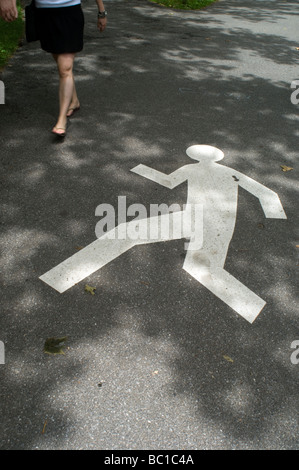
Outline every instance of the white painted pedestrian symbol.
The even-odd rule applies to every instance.
[[[186,181],[188,185],[188,194],[186,207],[184,210],[151,218],[147,218],[121,224],[39,278],[61,293],[68,289],[136,245],[141,244],[185,238],[190,238],[183,269],[250,323],[254,321],[264,307],[266,302],[226,271],[224,267],[228,249],[235,227],[239,186],[258,197],[266,218],[287,219],[284,210],[277,194],[254,180],[239,172],[217,163],[225,157],[222,151],[214,147],[203,145],[197,145],[187,148],[187,155],[198,162],[186,165],[168,175],[141,164],[135,167],[131,171],[168,188],[172,189]],[[191,240],[191,226],[197,223],[196,219],[186,225],[185,222],[190,220],[193,208],[203,206],[202,229],[202,237]],[[154,239],[143,237],[123,237],[122,233],[135,232],[149,233],[154,228],[160,229],[160,236]],[[166,238],[161,227],[166,225],[176,227]]]
[[[5,347],[3,342],[1,340],[0,342],[0,364],[5,364]]]
[[[4,82],[0,80],[0,105],[3,104],[5,104],[5,87]]]

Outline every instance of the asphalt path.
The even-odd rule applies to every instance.
[[[172,11],[143,0],[104,0],[110,21],[103,35],[96,30],[96,5],[83,0],[86,23],[84,51],[76,57],[75,76],[82,109],[71,119],[66,139],[59,141],[50,132],[57,116],[57,74],[53,59],[34,43],[21,46],[0,77],[5,85],[5,104],[0,106],[1,205],[1,318],[0,339],[5,349],[5,364],[0,364],[1,449],[97,449],[114,450],[205,449],[299,449],[298,405],[299,365],[293,341],[299,341],[298,314],[298,105],[291,102],[291,82],[299,78],[298,2],[273,0],[222,0],[201,11]],[[223,164],[268,187],[278,195],[288,219],[266,219],[258,199],[243,188],[239,189],[237,221],[226,259],[225,269],[267,303],[252,325],[183,269],[186,253],[184,240],[144,244],[132,248],[62,294],[38,278],[95,240],[96,206],[106,203],[117,209],[118,196],[126,196],[127,205],[186,204],[187,182],[171,190],[131,172],[139,163],[168,174],[191,162],[185,150],[196,143],[214,146],[224,151]],[[67,336],[65,355],[46,355],[43,350],[46,338]],[[94,295],[85,291],[86,283],[96,289]],[[281,165],[293,168],[283,172]]]

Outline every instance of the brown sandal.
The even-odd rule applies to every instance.
[[[73,116],[74,113],[80,110],[80,106],[76,106],[78,107],[70,107],[67,112],[67,118],[68,116],[68,118],[72,116]],[[72,113],[70,114],[68,114],[68,113]]]

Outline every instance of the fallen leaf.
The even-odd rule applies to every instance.
[[[281,168],[283,172],[287,172],[293,170],[293,168],[285,165],[280,165]]]
[[[223,358],[227,361],[233,363],[234,361],[232,358],[226,355],[223,355]]]
[[[67,337],[55,338],[54,337],[46,339],[44,346],[44,351],[45,353],[54,355],[59,354],[64,354],[63,347],[64,349],[64,347],[63,343],[66,341]]]
[[[95,295],[95,292],[93,292],[97,289],[94,287],[92,287],[88,285],[85,285],[85,291],[90,293],[91,295]]]
[[[42,434],[44,434],[47,423],[47,420],[45,420],[44,425],[42,430]]]

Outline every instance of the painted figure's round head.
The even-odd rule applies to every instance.
[[[224,153],[220,150],[215,147],[207,145],[194,145],[189,147],[186,151],[187,155],[192,159],[200,161],[200,162],[207,161],[211,162],[212,161],[219,161],[223,159],[224,157]]]

